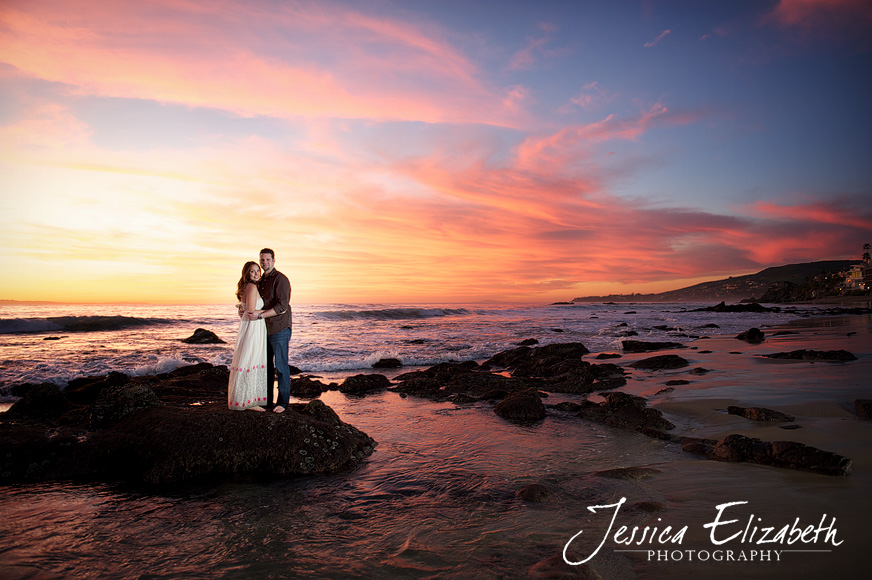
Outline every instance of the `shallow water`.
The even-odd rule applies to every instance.
[[[487,404],[464,406],[401,398],[392,392],[356,400],[332,391],[324,399],[344,420],[364,430],[379,442],[376,452],[362,466],[350,473],[287,481],[226,483],[210,489],[188,489],[153,495],[116,486],[55,483],[1,489],[0,501],[0,546],[4,546],[0,576],[23,578],[114,578],[121,577],[176,578],[512,578],[545,557],[558,554],[586,518],[588,504],[631,491],[635,502],[656,497],[640,485],[590,476],[594,470],[675,460],[682,452],[638,434],[619,432],[555,412],[547,421],[531,426],[517,426],[499,419]],[[548,486],[560,500],[526,505],[514,493],[531,482]]]

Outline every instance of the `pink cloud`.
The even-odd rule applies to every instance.
[[[821,24],[821,18],[833,17],[844,18],[860,18],[867,21],[872,19],[872,5],[866,0],[780,0],[772,12],[771,17],[784,26],[796,26],[812,28]]]
[[[80,93],[114,97],[137,98],[223,109],[243,116],[264,115],[283,117],[313,116],[414,120],[432,122],[486,122],[504,126],[516,123],[518,111],[500,109],[501,90],[481,80],[477,66],[449,43],[435,26],[396,19],[371,17],[334,4],[248,4],[232,2],[194,3],[181,0],[157,0],[147,3],[104,3],[86,0],[72,0],[61,4],[36,1],[5,2],[0,9],[0,43],[5,61],[31,76],[67,84]]]
[[[855,44],[867,51],[871,43],[869,32],[872,21],[872,4],[867,0],[780,0],[773,10],[762,18],[763,23],[772,23],[797,35],[802,41],[824,41],[841,44]]]

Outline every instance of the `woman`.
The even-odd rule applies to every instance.
[[[249,410],[264,411],[263,405],[267,404],[266,390],[267,386],[266,355],[267,336],[265,321],[261,318],[250,320],[247,316],[243,316],[240,323],[231,367],[228,390],[228,407],[233,410]],[[241,278],[238,283],[236,295],[245,311],[259,311],[263,306],[263,301],[258,291],[257,284],[261,275],[260,265],[253,261],[249,261],[243,266]]]

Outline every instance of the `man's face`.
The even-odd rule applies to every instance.
[[[260,256],[260,264],[263,269],[265,274],[269,273],[273,269],[274,265],[274,259],[272,255],[268,253],[261,253]]]

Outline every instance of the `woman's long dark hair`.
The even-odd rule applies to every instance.
[[[260,269],[259,263],[253,261],[249,261],[244,264],[242,271],[242,274],[237,286],[236,296],[238,300],[242,301],[243,291],[244,286],[249,282],[254,283],[254,281],[250,279],[249,270],[252,265],[256,266]]]

